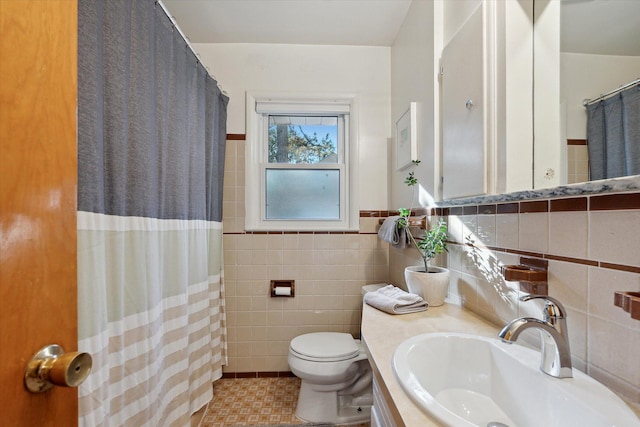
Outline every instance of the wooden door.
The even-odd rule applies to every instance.
[[[59,344],[67,351],[77,351],[76,204],[77,173],[76,168],[77,19],[77,0],[54,0],[34,1],[0,0],[0,357],[0,426],[77,426],[77,389],[56,387],[42,394],[30,394],[23,385],[24,370],[29,359],[42,347],[49,344]]]

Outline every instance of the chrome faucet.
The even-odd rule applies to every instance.
[[[566,322],[566,312],[562,304],[557,300],[551,297],[542,295],[527,295],[520,298],[521,302],[536,299],[546,300],[542,320],[529,317],[518,318],[510,322],[502,329],[498,335],[504,342],[511,343],[515,342],[522,331],[531,328],[541,329],[541,360],[540,369],[547,374],[559,378],[568,378],[572,377],[571,355],[568,338]]]

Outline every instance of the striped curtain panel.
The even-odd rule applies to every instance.
[[[227,100],[182,39],[160,5],[151,0],[79,0],[78,131],[78,258],[79,350],[93,354],[93,371],[79,390],[79,426],[188,426],[190,415],[212,399],[212,381],[221,377],[222,365],[226,364],[226,340],[222,251],[222,189]]]

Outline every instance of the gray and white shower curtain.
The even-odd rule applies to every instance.
[[[640,84],[637,84],[609,98],[587,105],[587,131],[589,158],[590,179],[595,180],[640,174]]]
[[[93,371],[79,390],[79,426],[187,426],[190,415],[212,399],[212,382],[221,376],[221,366],[226,363],[226,339],[222,250],[222,186],[226,131],[226,110],[228,99],[198,61],[162,9],[152,0],[79,0],[78,91],[78,262],[79,350],[93,354]]]

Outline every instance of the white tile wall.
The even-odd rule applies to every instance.
[[[435,265],[448,265],[451,270],[450,296],[500,326],[515,317],[540,313],[537,303],[525,305],[517,303],[518,282],[504,282],[500,272],[501,265],[519,263],[519,255],[507,250],[520,250],[569,258],[549,261],[549,293],[563,302],[569,313],[568,322],[574,365],[636,402],[640,402],[640,323],[612,304],[614,290],[640,291],[640,274],[585,265],[570,258],[614,263],[640,267],[640,210],[564,212],[487,215],[467,215],[449,218],[451,240],[464,244],[466,236],[471,235],[476,246],[450,245],[448,254],[434,260]],[[359,335],[361,306],[361,285],[388,282],[404,287],[403,266],[419,264],[420,260],[414,250],[392,250],[375,235],[379,218],[360,218],[360,234],[244,234],[244,141],[228,141],[225,172],[224,233],[225,284],[227,295],[227,316],[229,336],[229,366],[225,367],[225,372],[288,371],[287,356],[289,340],[302,333],[317,331],[341,331]],[[270,298],[268,288],[270,279],[296,279],[296,298]]]
[[[530,251],[541,252],[545,253],[548,249],[548,237],[549,233],[548,228],[549,213],[523,213],[519,214],[519,226],[518,230],[519,236],[519,249]]]
[[[450,239],[459,242],[465,224],[477,224],[477,248],[450,244],[448,258],[441,260],[451,268],[452,281],[449,292],[453,299],[460,298],[465,306],[500,326],[517,317],[525,315],[539,316],[541,311],[540,303],[518,303],[517,296],[518,282],[505,282],[500,273],[500,265],[519,264],[519,255],[508,250],[530,252],[549,256],[549,294],[563,302],[568,312],[568,326],[574,366],[588,373],[636,403],[640,403],[640,322],[613,304],[614,292],[618,290],[640,291],[640,273],[599,267],[598,261],[640,268],[640,209],[604,211],[477,215],[475,219],[449,216],[449,224],[457,224]],[[404,267],[403,257],[390,250],[391,276]],[[483,245],[490,246],[498,250],[487,250]]]
[[[549,215],[549,247],[548,252],[553,254],[581,258],[588,258],[588,212],[551,212]]]
[[[588,149],[587,145],[569,145],[567,151],[568,173],[568,183],[581,183],[589,180],[588,159]]]
[[[495,216],[496,228],[496,245],[503,248],[519,249],[519,214],[501,214]]]
[[[614,263],[630,265],[640,265],[640,210],[627,210],[625,211],[591,211],[589,221],[589,258]]]
[[[487,246],[496,246],[496,216],[494,215],[479,214],[477,217],[477,240],[483,243]]]
[[[362,301],[361,285],[386,281],[388,277],[388,247],[376,237],[377,218],[361,218],[361,234],[244,234],[244,141],[228,141],[226,149],[223,227],[224,231],[224,261],[229,354],[229,363],[224,372],[272,372],[289,371],[287,357],[290,340],[300,334],[318,331],[330,331],[347,332],[359,337]],[[295,298],[270,298],[269,286],[272,279],[295,279]]]

